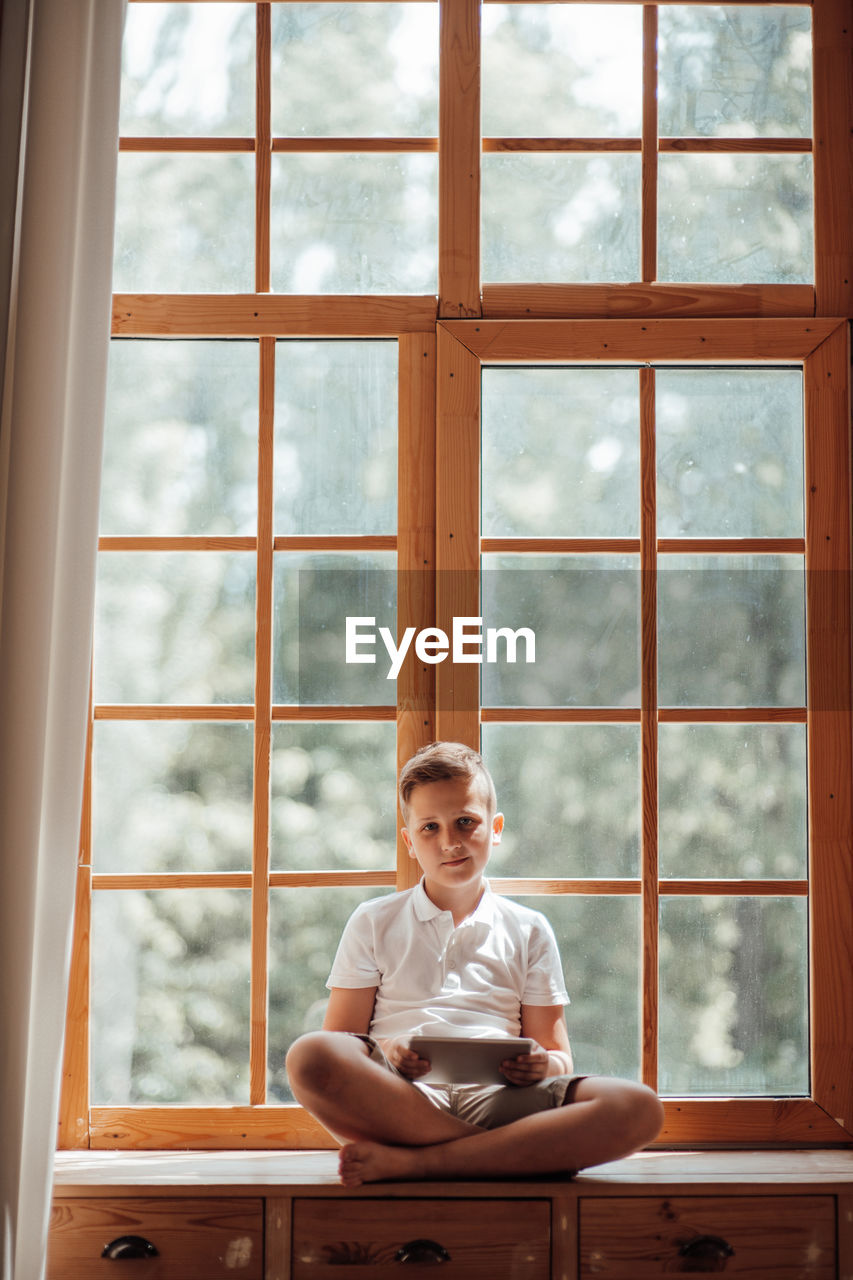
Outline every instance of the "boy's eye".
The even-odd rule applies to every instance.
[[[463,817],[458,820],[458,823],[460,826],[467,827],[474,825],[474,819],[467,817]]]

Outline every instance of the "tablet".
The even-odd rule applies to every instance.
[[[418,1034],[411,1037],[410,1046],[419,1056],[431,1060],[431,1070],[419,1080],[426,1083],[458,1083],[509,1084],[508,1080],[500,1071],[500,1062],[532,1051],[534,1040],[521,1037],[478,1037],[474,1038]]]

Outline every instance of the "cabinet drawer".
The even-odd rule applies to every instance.
[[[580,1211],[581,1277],[586,1280],[643,1280],[685,1273],[716,1272],[746,1280],[835,1280],[835,1202],[832,1196],[757,1196],[721,1197],[705,1196],[663,1199],[629,1198],[582,1199]]]
[[[55,1199],[51,1215],[47,1280],[89,1280],[93,1277],[131,1277],[135,1280],[207,1280],[218,1276],[239,1277],[243,1280],[261,1280],[263,1272],[263,1205],[260,1198],[151,1198],[79,1199]],[[102,1256],[106,1246],[129,1235],[150,1242],[157,1250],[156,1256],[139,1256],[118,1260]]]
[[[293,1245],[293,1280],[341,1280],[341,1267],[349,1264],[374,1280],[387,1276],[433,1274],[436,1262],[441,1262],[441,1280],[547,1280],[550,1272],[550,1203],[543,1200],[366,1199],[300,1200],[294,1206]]]

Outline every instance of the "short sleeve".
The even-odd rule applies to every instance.
[[[329,989],[334,987],[356,989],[378,986],[381,978],[376,959],[374,941],[374,932],[371,918],[360,906],[349,919],[344,929],[326,985]]]
[[[528,965],[522,997],[522,1004],[537,1006],[546,1006],[571,1003],[565,988],[562,966],[557,942],[550,924],[544,916],[535,913],[528,943]]]

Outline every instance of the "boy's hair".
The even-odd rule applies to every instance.
[[[457,742],[440,741],[431,743],[419,749],[402,768],[399,778],[399,801],[403,815],[407,820],[409,799],[417,786],[437,781],[461,778],[471,780],[478,777],[484,784],[492,812],[497,808],[496,793],[492,778],[480,754],[468,746]]]

